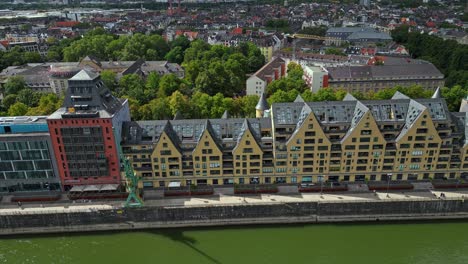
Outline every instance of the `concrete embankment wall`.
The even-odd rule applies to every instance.
[[[0,215],[0,235],[65,232],[101,231],[106,230],[124,230],[150,228],[163,228],[197,226],[210,226],[256,224],[291,223],[315,223],[390,220],[419,220],[468,218],[468,204],[461,200],[429,200],[425,201],[412,201],[340,202],[320,202],[269,204],[233,205],[202,207],[150,207],[121,209],[74,213]]]

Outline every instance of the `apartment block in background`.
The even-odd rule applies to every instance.
[[[261,94],[266,92],[266,88],[268,84],[275,80],[277,80],[285,76],[287,71],[287,65],[285,61],[281,58],[275,58],[265,65],[255,73],[247,79],[246,84],[246,95],[255,95],[260,96]]]

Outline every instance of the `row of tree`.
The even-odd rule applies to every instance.
[[[445,40],[439,37],[420,33],[416,30],[406,25],[399,27],[392,32],[392,36],[395,41],[404,45],[407,47],[412,57],[426,60],[432,63],[446,75],[446,85],[449,87],[456,85],[460,85],[463,87],[468,87],[468,45],[463,45],[458,43],[454,40]]]
[[[171,119],[176,115],[180,118],[221,118],[224,112],[227,111],[231,117],[255,117],[255,107],[258,102],[259,97],[255,95],[244,96],[240,97],[225,97],[223,94],[219,93],[212,96],[208,94],[200,92],[196,92],[190,97],[177,90],[169,96],[156,98],[143,105],[138,101],[132,98],[128,98],[130,103],[132,118],[137,120]]]
[[[41,93],[35,92],[28,88],[23,78],[14,76],[8,79],[3,88],[6,95],[1,102],[0,109],[0,116],[5,116],[7,115],[12,116],[35,115],[48,115],[52,113],[62,105],[62,100],[56,94],[50,93]]]
[[[131,109],[135,110],[134,119],[147,118],[151,116],[168,117],[169,113],[164,111],[171,108],[165,107],[161,113],[149,115],[148,108],[155,109],[154,105],[157,103],[164,106],[175,92],[190,100],[195,93],[204,93],[210,96],[221,96],[231,98],[238,97],[244,92],[246,75],[255,71],[263,66],[265,59],[260,50],[252,43],[243,43],[236,47],[227,47],[220,45],[210,45],[203,41],[199,40],[191,42],[185,37],[178,37],[173,41],[167,42],[159,35],[148,35],[136,34],[132,36],[118,36],[106,33],[103,29],[97,28],[87,33],[84,38],[58,41],[54,39],[49,40],[50,49],[44,60],[49,61],[78,61],[86,56],[91,55],[102,60],[136,60],[142,58],[146,60],[166,60],[182,64],[185,70],[185,78],[179,78],[173,74],[161,76],[157,73],[152,73],[144,77],[134,74],[125,75],[119,79],[113,71],[102,71],[101,77],[105,83],[117,96],[128,98],[133,105]],[[37,94],[26,88],[24,81],[13,77],[9,83],[22,83],[18,85],[5,85],[3,92],[5,98],[2,103],[0,111],[13,115],[28,113],[32,115],[37,114],[46,114],[51,111],[44,111],[38,108],[41,95],[48,98],[49,95]],[[17,49],[4,53],[0,53],[0,66],[4,67],[32,62],[40,62],[42,58],[28,58],[30,54]],[[237,115],[248,114],[246,108],[240,102],[232,112]],[[34,94],[34,100],[22,100],[22,93]],[[21,111],[7,111],[16,103],[21,106]],[[2,64],[1,58],[5,58],[6,63]],[[141,112],[139,106],[144,107]]]

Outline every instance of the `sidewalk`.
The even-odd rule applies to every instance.
[[[208,206],[235,205],[264,204],[294,203],[311,202],[335,202],[374,201],[426,200],[449,199],[465,199],[468,195],[468,190],[440,191],[435,191],[431,190],[423,191],[395,192],[361,192],[325,193],[322,195],[319,193],[305,193],[242,195],[226,194],[219,192],[215,195],[209,196],[185,197],[173,197],[167,198],[154,196],[150,199],[145,200],[145,206],[170,207],[176,207],[187,206],[191,207]],[[80,212],[88,210],[109,210],[123,207],[125,201],[88,201],[83,203],[68,201],[59,201],[51,203],[23,203],[20,208],[17,203],[12,203],[6,202],[4,198],[0,204],[0,214],[15,214],[15,212],[38,213],[38,212],[51,213],[59,211],[64,212]]]

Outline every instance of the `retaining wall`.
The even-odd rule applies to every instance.
[[[284,223],[312,223],[362,221],[389,220],[408,220],[468,218],[468,204],[461,200],[429,200],[421,201],[329,202],[287,203],[269,204],[235,205],[195,207],[150,207],[106,210],[75,213],[35,214],[0,215],[0,234],[71,232],[136,229],[147,228],[162,228],[196,226],[259,224]]]

